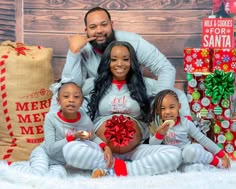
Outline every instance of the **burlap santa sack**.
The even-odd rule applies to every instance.
[[[48,87],[54,82],[52,63],[52,56],[53,50],[50,48],[46,48],[38,46],[28,46],[21,43],[17,43],[9,41],[4,41],[0,46],[0,124],[0,158],[9,161],[27,160],[32,150],[44,140],[44,135],[43,126],[45,115],[49,110],[52,94]]]

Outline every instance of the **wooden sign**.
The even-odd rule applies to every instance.
[[[202,32],[202,47],[207,48],[233,48],[234,46],[234,19],[232,18],[205,18],[203,19]]]

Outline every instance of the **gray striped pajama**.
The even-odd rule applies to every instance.
[[[10,166],[11,169],[18,171],[22,173],[31,174],[39,176],[47,176],[58,177],[63,178],[67,176],[67,173],[63,165],[49,165],[49,158],[44,148],[40,145],[33,150],[31,154],[30,159],[29,161],[23,161],[13,162]]]
[[[188,144],[183,147],[182,151],[183,163],[197,163],[210,164],[211,161],[212,163],[213,158],[213,154],[208,151],[205,149],[204,149],[202,145],[197,143],[192,143],[194,144]]]
[[[88,131],[93,131],[93,126],[92,122],[86,113],[82,110],[79,111],[81,118],[73,122],[71,120],[67,121],[64,117],[63,121],[58,112],[49,112],[46,116],[44,124],[44,129],[45,141],[39,146],[34,149],[31,154],[29,161],[21,162],[13,162],[10,167],[18,171],[31,174],[45,176],[49,175],[52,176],[62,177],[66,177],[67,173],[65,167],[66,163],[63,156],[62,149],[64,145],[68,143],[66,138],[66,134],[71,131],[81,131],[79,130]],[[102,141],[101,140],[94,138],[98,142]]]
[[[163,143],[168,145],[172,145],[178,147],[182,150],[182,153],[183,163],[199,163],[208,164],[213,160],[213,156],[218,154],[221,150],[215,143],[200,131],[200,129],[195,126],[193,122],[184,117],[180,117],[180,120],[176,122],[174,127],[170,128],[167,133],[163,139],[158,139],[155,135],[150,138],[150,144],[158,144]],[[189,137],[191,137],[197,141],[199,143],[192,143],[191,138]]]
[[[179,165],[180,165],[182,161],[181,156],[181,151],[177,147],[165,145],[153,145],[143,144],[136,147],[133,151],[123,154],[113,154],[113,157],[128,161],[125,162],[128,173],[129,176],[142,175],[151,175],[160,174],[176,170]],[[104,154],[101,148],[95,143],[91,141],[79,142],[81,141],[75,141],[67,143],[63,148],[63,152],[66,163],[74,167],[87,170],[92,170],[96,168],[101,168],[106,169],[106,163],[104,159]]]

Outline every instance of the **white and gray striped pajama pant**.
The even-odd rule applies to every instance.
[[[180,149],[176,147],[167,145],[155,145],[141,144],[130,152],[123,154],[113,154],[114,158],[117,158],[123,160],[131,160],[129,161],[125,161],[127,171],[129,176],[142,175],[152,175],[166,173],[171,171],[175,171],[182,162],[181,153]],[[87,170],[92,170],[96,168],[100,168],[105,169],[106,167],[106,163],[104,159],[104,154],[101,148],[95,143],[91,141],[82,141],[84,142],[77,141],[73,141],[68,143],[63,147],[63,151],[64,157],[67,163],[68,164],[74,167]]]
[[[32,151],[29,161],[20,161],[11,163],[10,168],[14,170],[18,171],[22,173],[31,174],[39,176],[47,176],[58,177],[63,178],[67,176],[67,173],[64,166],[62,165],[49,165],[49,158],[44,148],[41,145],[37,147]]]
[[[192,144],[188,144],[183,147],[182,150],[183,163],[197,163],[210,164],[210,163],[213,159],[213,154],[205,149],[204,148],[201,144],[195,143],[190,143]]]

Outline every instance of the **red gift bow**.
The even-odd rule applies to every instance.
[[[118,146],[121,147],[126,146],[134,139],[134,135],[136,131],[133,127],[134,123],[131,119],[122,115],[118,116],[114,115],[111,119],[106,121],[106,126],[105,124],[106,129],[104,133],[104,135],[109,141],[113,143],[114,147]]]

